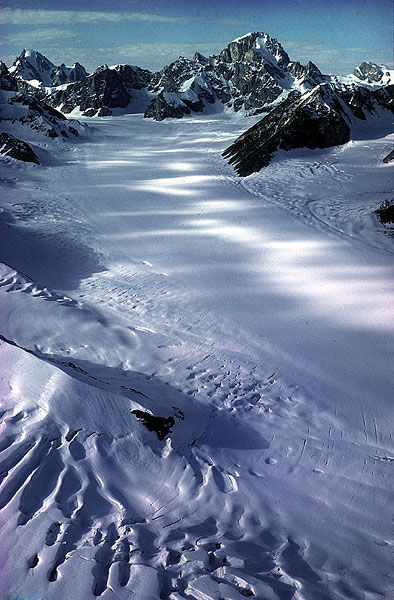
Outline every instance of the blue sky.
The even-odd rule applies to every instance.
[[[217,53],[233,39],[251,31],[263,31],[280,41],[292,60],[315,62],[324,72],[342,74],[350,72],[364,60],[393,65],[392,35],[393,13],[392,0],[200,0],[143,1],[139,0],[28,0],[14,1],[0,0],[0,56],[9,66],[23,48],[32,48],[40,51],[56,64],[63,62],[70,64],[78,60],[90,71],[102,64],[130,63],[154,70],[161,68],[181,55],[190,56],[197,50],[207,55]]]

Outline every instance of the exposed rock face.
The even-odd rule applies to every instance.
[[[88,74],[82,65],[77,62],[72,67],[68,67],[63,63],[59,66],[55,66],[52,62],[39,52],[31,50],[23,50],[20,56],[14,62],[9,70],[12,75],[21,78],[26,81],[37,81],[48,87],[62,85],[67,83],[79,81],[85,78]]]
[[[145,112],[145,117],[150,117],[158,121],[161,121],[169,117],[180,118],[184,116],[184,114],[190,114],[191,110],[187,105],[176,96],[174,98],[174,94],[161,92],[155,100],[148,107]]]
[[[375,212],[378,217],[380,221],[383,225],[394,223],[394,200],[385,200]]]
[[[366,81],[370,83],[381,83],[384,78],[391,78],[391,74],[389,69],[375,64],[370,62],[364,62],[354,70],[353,75],[362,81]],[[389,81],[384,82],[389,84]]]
[[[158,73],[158,80],[152,91],[160,93],[176,93],[178,98],[177,116],[190,113],[188,109],[200,111],[201,102],[205,106],[218,101],[237,111],[243,109],[253,114],[261,113],[284,92],[289,90],[297,80],[300,85],[308,87],[326,79],[312,62],[305,67],[299,63],[291,63],[287,54],[278,41],[261,32],[255,32],[233,41],[219,54],[208,58],[196,52],[193,61],[182,57]],[[154,100],[145,113],[145,117],[161,118],[172,116],[175,98],[173,95],[165,107],[163,97]],[[192,100],[197,109],[187,103],[191,99],[185,96],[185,92],[193,92],[198,96]]]
[[[208,57],[197,52],[192,59],[181,57],[156,73],[127,65],[102,66],[89,76],[79,62],[68,68],[63,64],[57,67],[38,52],[24,50],[10,69],[10,75],[14,76],[18,90],[41,98],[45,96],[45,102],[67,114],[75,110],[86,116],[105,116],[113,114],[145,112],[145,117],[160,120],[169,117],[181,117],[195,112],[208,111],[210,106],[216,103],[218,108],[244,111],[248,114],[258,114],[271,111],[293,91],[303,93],[317,85],[328,82],[349,97],[349,102],[360,117],[365,113],[363,89],[371,90],[390,84],[394,79],[393,72],[386,67],[364,62],[350,75],[343,78],[323,75],[316,65],[309,61],[306,65],[290,61],[289,56],[277,40],[262,32],[254,32],[234,40],[218,54]]]
[[[0,124],[3,131],[3,148],[2,153],[17,159],[38,163],[38,159],[30,146],[30,141],[34,144],[47,143],[49,138],[72,139],[79,136],[85,127],[75,120],[69,120],[61,113],[44,102],[41,98],[18,92],[18,84],[19,80],[11,75],[5,65],[0,65]],[[29,142],[21,141],[21,137]]]
[[[288,150],[304,147],[311,148],[325,148],[346,143],[351,137],[351,125],[354,119],[366,119],[365,111],[373,112],[378,106],[393,111],[394,90],[392,85],[375,91],[364,89],[338,92],[331,83],[323,83],[302,94],[292,92],[282,103],[259,122],[244,133],[228,148],[223,152],[223,156],[228,159],[239,175],[246,176],[261,169],[269,164],[275,152],[279,149]]]
[[[231,42],[220,54],[220,58],[225,62],[231,63],[243,61],[252,63],[268,57],[268,61],[273,64],[277,63],[278,67],[286,67],[290,61],[289,57],[280,44],[275,38],[271,38],[266,34],[259,32],[247,34]]]
[[[288,150],[301,147],[320,148],[346,143],[350,137],[350,129],[341,114],[333,107],[334,101],[330,88],[328,84],[316,86],[313,90],[302,95],[295,93],[290,94],[287,99],[260,121],[244,133],[228,148],[223,152],[223,156],[227,157],[239,175],[246,176],[261,169],[269,164],[275,151],[279,149]]]
[[[215,97],[211,90],[209,85],[203,76],[196,76],[186,91],[182,92],[169,92],[171,91],[160,92],[155,100],[153,100],[146,110],[144,116],[153,118],[160,121],[168,117],[173,117],[180,118],[185,114],[189,115],[193,112],[203,112],[206,103],[211,104],[215,102]]]
[[[59,67],[55,67],[51,74],[52,86],[57,86],[79,81],[81,81],[86,78],[88,74],[84,67],[80,63],[76,62],[72,67],[67,67],[63,62]]]
[[[17,91],[18,88],[16,80],[10,73],[7,67],[4,62],[0,61],[0,89],[11,91]]]
[[[36,98],[23,94],[18,93],[7,98],[1,97],[1,103],[2,107],[0,121],[14,123],[18,122],[26,127],[39,132],[52,139],[60,137],[67,138],[79,136],[78,130],[81,125],[76,121],[70,121],[57,110]]]
[[[352,85],[345,88],[336,89],[337,94],[351,110],[354,115],[359,119],[366,120],[375,110],[377,106],[379,106],[390,111],[394,111],[394,85],[389,85],[375,90],[371,90],[367,88],[359,87]]]
[[[71,113],[76,107],[86,116],[104,116],[111,115],[114,108],[126,108],[132,101],[134,97],[139,99],[138,92],[147,88],[153,76],[149,71],[127,65],[121,65],[111,68],[105,65],[97,69],[93,74],[78,82],[69,86],[65,89],[58,90],[46,97],[47,102],[59,108],[66,113]],[[149,104],[147,99],[144,104]]]
[[[388,155],[383,158],[383,162],[387,164],[394,161],[394,148]]]
[[[40,164],[39,160],[37,156],[29,145],[25,142],[16,138],[13,136],[4,132],[0,133],[0,154],[22,161],[27,162],[32,162],[38,165]]]

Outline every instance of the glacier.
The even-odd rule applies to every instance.
[[[393,231],[379,223],[373,210],[392,194],[392,166],[382,161],[392,148],[393,135],[371,136],[328,149],[280,151],[263,171],[239,179],[220,153],[259,117],[220,113],[155,122],[136,115],[82,119],[78,140],[35,141],[41,167],[1,156],[0,269],[1,336],[0,537],[0,597],[58,600],[80,599],[155,600],[205,599],[330,600],[388,598],[393,592],[392,564],[393,428],[392,394],[393,328]]]

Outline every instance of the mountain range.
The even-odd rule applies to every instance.
[[[245,175],[267,165],[277,148],[288,149],[301,146],[324,147],[344,143],[350,139],[362,122],[386,119],[393,110],[394,70],[365,61],[349,75],[344,77],[324,75],[312,61],[305,65],[291,60],[279,41],[265,33],[255,31],[234,40],[218,54],[208,57],[196,52],[193,59],[181,57],[157,73],[127,64],[111,66],[103,65],[90,74],[78,62],[69,67],[64,64],[57,66],[37,51],[24,50],[9,69],[1,63],[1,89],[33,98],[39,103],[72,117],[95,117],[144,112],[144,117],[160,121],[169,117],[179,118],[196,113],[207,112],[240,111],[247,115],[263,115],[263,120],[223,153],[235,164],[238,174]]]

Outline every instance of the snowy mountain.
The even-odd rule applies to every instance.
[[[40,162],[36,154],[38,147],[46,147],[48,140],[62,140],[74,139],[87,128],[77,121],[68,119],[61,113],[43,101],[40,97],[21,92],[18,78],[12,76],[4,63],[0,63],[0,127],[1,143],[0,154],[27,162]],[[37,147],[34,151],[30,144]],[[27,87],[31,90],[35,88]]]
[[[83,66],[77,62],[70,67],[66,66],[63,62],[60,66],[55,66],[52,62],[39,52],[32,50],[28,50],[24,49],[20,55],[14,62],[9,70],[11,74],[26,81],[33,82],[36,86],[41,84],[46,87],[52,87],[83,80],[88,74]]]
[[[378,84],[382,85],[393,84],[394,82],[394,71],[383,65],[378,65],[374,63],[368,62],[364,62],[354,70],[353,75],[358,81],[367,83],[371,85]]]
[[[72,112],[90,117],[143,112],[145,117],[160,120],[196,113],[226,110],[241,111],[251,115],[268,112],[294,91],[303,93],[321,83],[329,82],[338,87],[356,86],[376,89],[393,81],[393,72],[386,67],[364,62],[348,77],[330,77],[322,74],[314,63],[309,62],[305,65],[292,61],[278,40],[262,32],[254,32],[235,39],[217,55],[206,57],[196,51],[193,59],[181,57],[157,73],[128,65],[102,66],[89,76],[83,67],[77,63],[72,67],[56,67],[45,57],[37,52],[24,50],[11,67],[10,72],[18,81],[19,90],[23,87],[22,82],[29,82],[29,93],[41,95],[45,92],[45,101],[66,114]],[[31,88],[32,84],[39,88],[35,93]]]
[[[286,96],[291,89],[307,89],[326,79],[315,65],[310,62],[305,66],[291,61],[279,42],[265,33],[257,32],[248,34],[233,41],[217,55],[206,57],[196,51],[193,60],[181,57],[157,73],[128,65],[102,66],[89,76],[78,63],[71,68],[67,68],[63,65],[56,67],[45,57],[37,52],[24,50],[10,69],[10,73],[18,78],[38,87],[37,94],[42,94],[42,86],[52,87],[46,90],[46,102],[66,113],[75,111],[86,116],[106,116],[123,112],[145,112],[145,116],[160,120],[169,117],[178,117],[195,112],[202,112],[215,103],[223,110],[227,108],[237,111],[242,109],[251,114],[268,110],[275,101]]]
[[[313,149],[330,147],[343,144],[349,141],[353,129],[363,122],[384,120],[385,116],[390,128],[394,109],[394,86],[389,86],[374,90],[363,88],[349,88],[344,91],[340,91],[327,81],[302,94],[293,91],[282,103],[256,124],[250,128],[222,153],[233,164],[238,175],[246,176],[268,165],[277,149],[288,150],[305,147]]]
[[[127,65],[103,66],[80,81],[47,87],[54,69],[42,58],[26,70],[27,81],[0,63],[0,550],[0,600],[370,600],[393,598],[393,553],[394,437],[392,377],[394,329],[392,163],[393,135],[387,135],[392,120],[393,96],[386,69],[368,64],[346,78],[327,77],[313,64],[292,63],[280,44],[264,34],[247,34],[213,57],[180,58],[157,74]],[[88,129],[60,113],[58,108],[76,115],[108,115]],[[221,154],[235,140],[226,153],[241,175],[267,167],[241,180]],[[158,120],[200,112],[197,118]]]
[[[238,173],[245,174],[265,166],[277,148],[317,147],[321,148],[343,143],[349,140],[359,121],[368,121],[375,115],[377,107],[391,111],[393,101],[393,70],[365,61],[347,77],[325,76],[312,61],[305,65],[292,61],[278,40],[262,32],[254,32],[235,39],[217,55],[206,57],[197,52],[192,59],[181,57],[157,73],[125,64],[112,66],[104,65],[96,69],[90,76],[78,62],[70,68],[63,64],[57,67],[39,52],[24,50],[8,71],[5,65],[1,66],[2,88],[18,91],[68,115],[95,117],[144,112],[145,117],[160,121],[166,118],[205,112],[240,111],[248,115],[270,113],[264,120],[228,149],[224,154],[237,164]],[[256,136],[261,140],[257,145],[260,153],[258,159],[254,159]],[[250,153],[247,145],[253,139]]]
[[[112,67],[105,65],[100,67],[92,74],[72,85],[54,91],[46,97],[48,102],[66,114],[75,110],[85,116],[107,116],[113,114],[118,109],[122,112],[136,113],[144,111],[151,98],[148,88],[152,78],[151,72],[135,66],[119,65]]]
[[[202,111],[209,104],[220,102],[226,107],[238,111],[242,109],[251,114],[257,114],[265,110],[281,97],[285,97],[292,88],[307,89],[326,78],[312,62],[306,66],[292,62],[278,41],[261,32],[248,34],[233,41],[218,55],[207,58],[197,53],[192,61],[180,58],[160,72],[158,84],[155,89],[158,95],[144,115],[159,120],[168,116],[181,116],[192,111]]]

